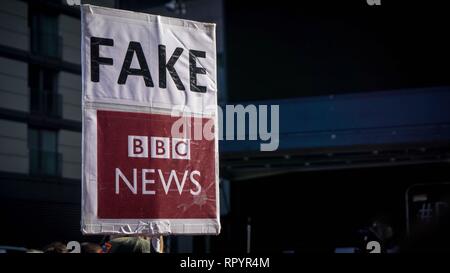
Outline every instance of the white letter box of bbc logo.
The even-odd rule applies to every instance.
[[[128,157],[135,158],[149,158],[147,157],[158,159],[171,159],[190,160],[190,140],[188,139],[175,138],[161,137],[151,137],[143,136],[128,136]]]

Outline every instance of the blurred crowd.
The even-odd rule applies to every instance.
[[[127,236],[123,237],[105,237],[104,242],[100,243],[85,242],[72,244],[67,244],[58,241],[50,243],[41,249],[30,249],[8,248],[3,248],[4,252],[16,252],[39,253],[162,253],[164,248],[162,237],[152,237],[136,236],[130,237]]]

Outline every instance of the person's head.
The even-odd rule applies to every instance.
[[[150,253],[150,244],[149,240],[144,239],[140,237],[117,237],[119,238],[115,238],[110,241],[111,246],[110,253]]]
[[[64,244],[60,242],[54,242],[44,247],[43,250],[44,253],[67,253],[67,246]]]
[[[81,253],[102,253],[102,249],[100,245],[93,243],[87,242],[85,242],[81,244]]]
[[[43,253],[43,251],[41,250],[33,249],[29,249],[25,252],[28,253]]]

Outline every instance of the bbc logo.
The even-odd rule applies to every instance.
[[[134,136],[128,136],[128,157],[133,158],[149,158],[147,157],[158,159],[171,159],[190,160],[190,140],[188,139],[161,137]]]

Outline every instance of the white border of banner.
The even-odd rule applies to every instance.
[[[183,113],[187,116],[214,118],[215,122],[215,148],[216,218],[206,219],[98,219],[97,214],[97,110],[105,110],[130,112],[167,114],[167,109],[163,110],[155,107],[135,106],[123,104],[111,104],[104,101],[100,103],[85,101],[85,88],[87,77],[85,73],[86,57],[84,38],[85,33],[84,14],[86,8],[92,13],[99,14],[103,13],[112,14],[123,18],[149,20],[156,17],[166,23],[198,29],[213,24],[208,24],[126,11],[117,10],[89,5],[83,5],[81,9],[82,31],[81,29],[82,40],[81,44],[82,56],[82,125],[82,198],[81,202],[82,210],[81,229],[82,233],[87,235],[102,234],[109,234],[136,235],[140,234],[151,235],[162,235],[177,234],[196,235],[219,234],[221,229],[220,222],[219,168],[218,143],[218,122],[217,109],[213,114]]]

